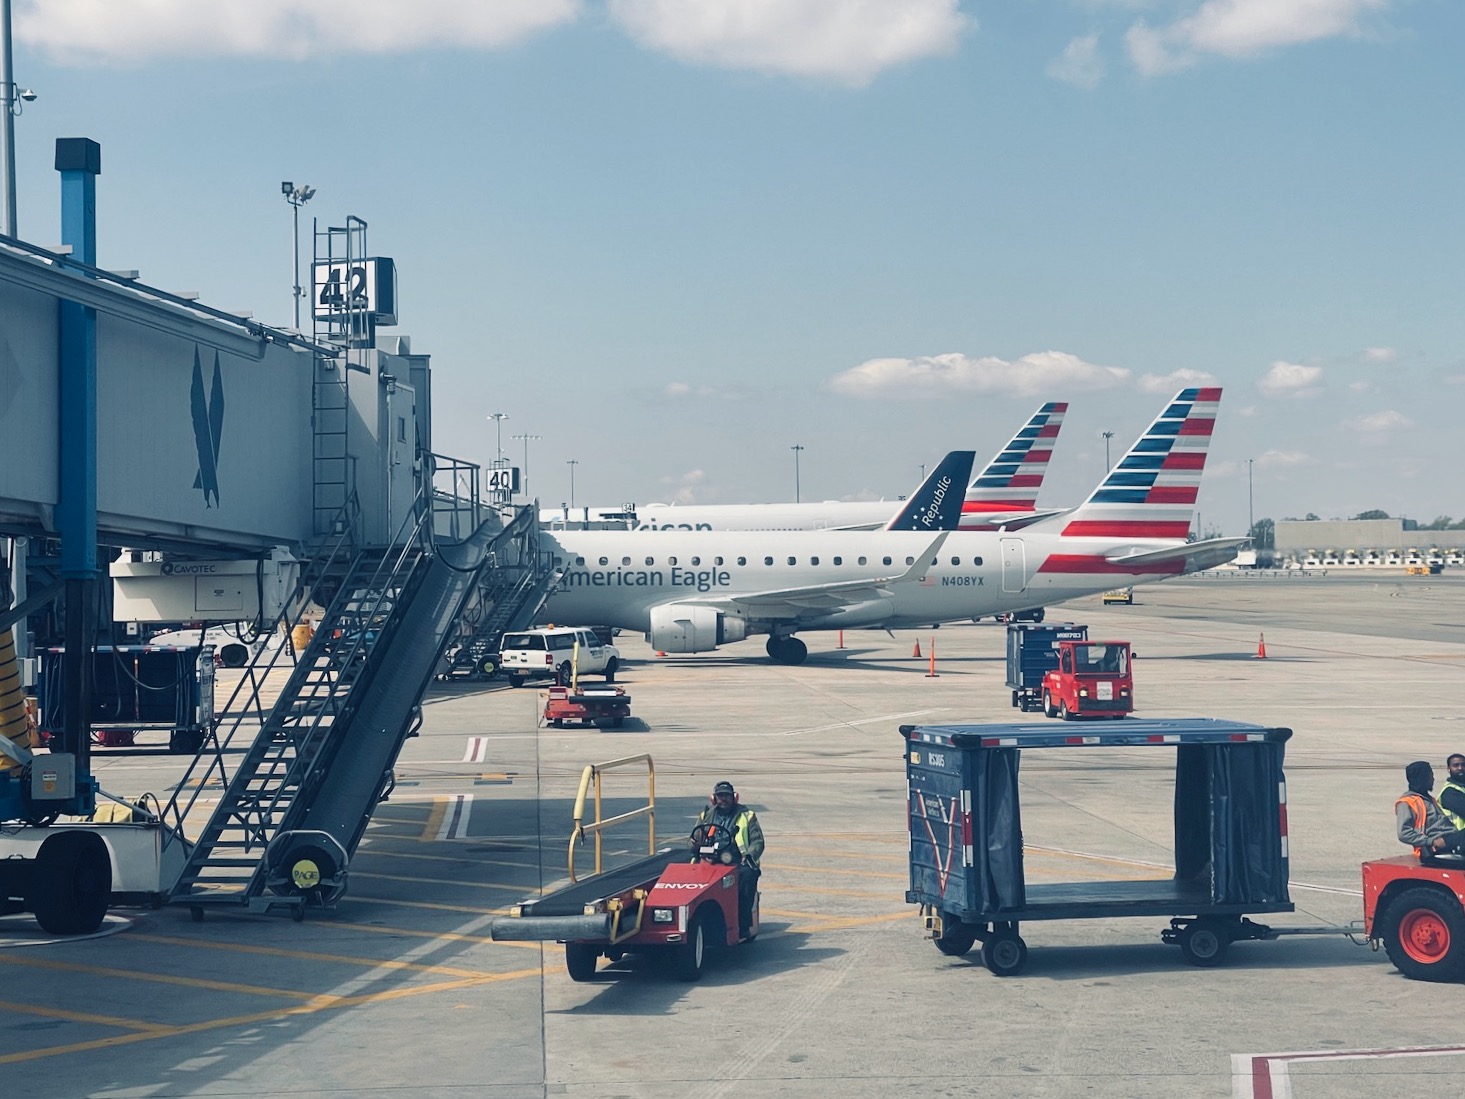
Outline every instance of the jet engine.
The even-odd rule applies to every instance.
[[[748,634],[746,619],[727,615],[710,607],[693,604],[672,604],[654,607],[650,610],[650,629],[646,638],[654,649],[663,652],[692,653],[713,650],[723,644],[743,640]]]

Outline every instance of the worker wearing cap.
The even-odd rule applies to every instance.
[[[1449,776],[1442,787],[1438,800],[1441,808],[1455,829],[1465,829],[1465,754],[1455,753],[1446,758]]]
[[[1465,854],[1465,832],[1455,828],[1430,792],[1433,785],[1433,769],[1427,761],[1416,761],[1405,766],[1408,789],[1395,803],[1398,840],[1413,847],[1417,855],[1448,853]]]
[[[760,862],[765,846],[764,835],[755,813],[741,805],[733,784],[727,781],[719,781],[714,787],[709,804],[703,809],[698,819],[698,825],[712,825],[720,829],[725,829],[732,834],[742,859],[739,875],[739,910],[740,938],[746,938],[750,932],[753,903],[757,892],[757,883],[761,875]]]

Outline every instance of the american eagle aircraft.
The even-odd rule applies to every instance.
[[[1036,502],[1068,404],[1050,401],[1042,406],[967,487],[959,528],[993,530],[1003,523],[1038,514]],[[635,530],[873,530],[888,526],[899,505],[888,501],[836,501],[733,505],[645,505],[634,508]],[[541,509],[540,520],[548,529],[621,523],[631,516],[628,505],[611,508]]]
[[[944,530],[932,536],[930,525],[872,531],[556,531],[542,536],[563,575],[546,611],[557,624],[610,625],[644,632],[655,649],[670,653],[706,652],[756,634],[767,634],[766,652],[776,663],[799,664],[808,650],[795,633],[815,630],[918,627],[1034,608],[1125,585],[1146,584],[1234,559],[1243,537],[1186,542],[1221,392],[1219,388],[1183,389],[1081,506],[1015,530],[977,531]],[[906,508],[920,514],[930,512],[930,478]]]

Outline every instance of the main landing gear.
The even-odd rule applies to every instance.
[[[808,651],[806,644],[792,635],[772,635],[766,643],[766,650],[770,658],[777,664],[790,665],[800,665],[806,660]]]

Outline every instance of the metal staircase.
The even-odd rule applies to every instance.
[[[556,586],[563,571],[552,568],[539,552],[537,508],[526,508],[507,526],[490,548],[491,568],[485,569],[460,622],[460,641],[450,648],[445,669],[440,678],[485,678],[495,674],[502,635],[507,631],[522,629],[534,623]]]
[[[310,643],[302,651],[272,707],[266,713],[259,701],[259,688],[272,672],[276,682],[287,667],[267,663],[246,706],[226,706],[229,725],[219,729],[209,750],[198,756],[163,816],[179,830],[192,805],[208,791],[225,788],[209,822],[189,848],[186,863],[172,891],[172,900],[185,900],[199,912],[204,904],[254,905],[263,892],[262,857],[269,844],[309,802],[311,784],[330,763],[357,683],[363,681],[373,656],[411,596],[412,580],[427,552],[417,538],[403,546],[357,553],[343,572],[323,568],[315,589],[332,588],[336,591]],[[229,775],[226,759],[238,753],[235,741],[249,743]],[[264,903],[300,906],[299,897]],[[252,667],[246,679],[261,671]]]

